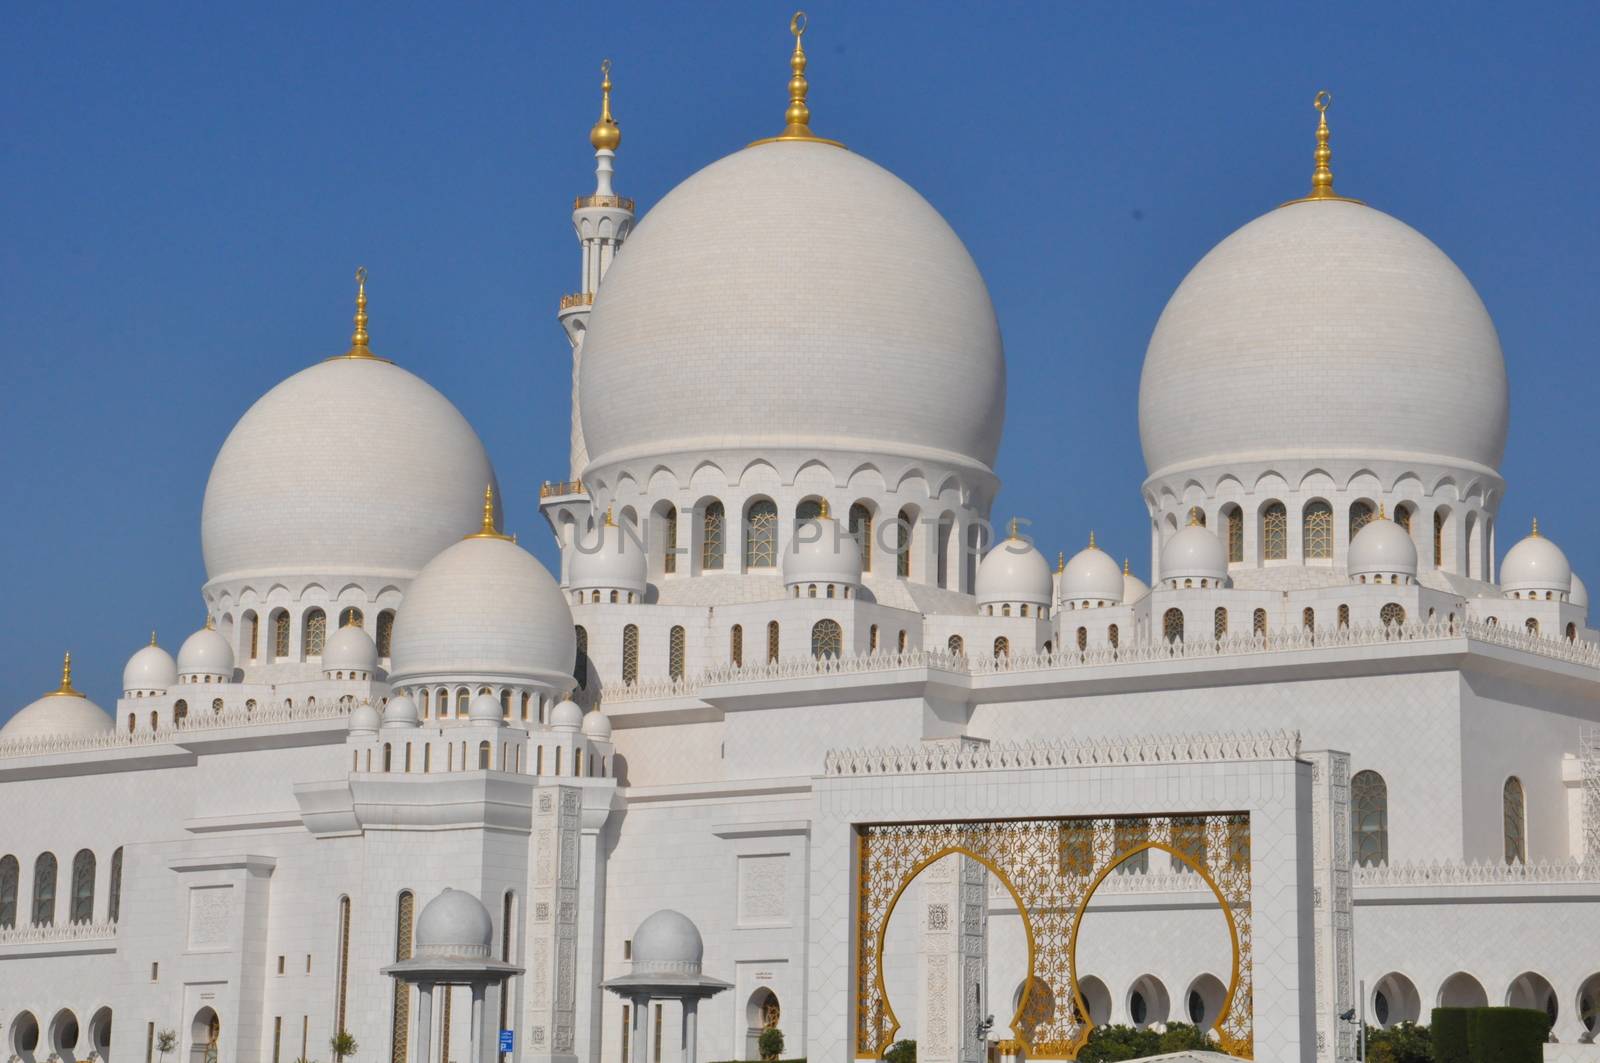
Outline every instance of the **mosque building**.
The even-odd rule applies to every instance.
[[[73,687],[69,656],[56,689],[10,716],[0,744],[0,1029],[11,1063],[276,1063],[327,1058],[334,1034],[353,1034],[361,1063],[664,1063],[759,1058],[762,1031],[782,1029],[788,1058],[875,1059],[898,1037],[916,1037],[924,1062],[1072,1058],[1093,1025],[1193,1022],[1224,1052],[1268,1060],[1353,1060],[1352,1008],[1376,1026],[1421,1019],[1437,1004],[1515,1004],[1547,1011],[1562,1051],[1600,1060],[1600,646],[1582,581],[1551,534],[1499,528],[1509,383],[1493,320],[1466,275],[1425,235],[1334,187],[1326,96],[1319,94],[1312,186],[1230,234],[1188,273],[1153,326],[1137,401],[1151,539],[1047,560],[1016,519],[990,535],[1007,381],[1000,326],[979,267],[938,211],[890,171],[812,129],[799,16],[783,127],[688,177],[642,217],[616,187],[621,138],[605,65],[594,191],[573,204],[583,281],[557,312],[571,350],[571,468],[539,491],[561,564],[551,573],[501,524],[501,484],[475,428],[369,323],[363,270],[349,348],[293,374],[254,403],[221,444],[203,495],[204,624],[170,653],[153,634],[128,657],[121,697],[104,709]],[[337,459],[284,464],[276,442],[338,422]]]

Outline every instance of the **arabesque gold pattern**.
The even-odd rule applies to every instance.
[[[1239,1058],[1253,1058],[1253,1006],[1249,816],[1245,813],[1212,813],[1174,817],[1136,816],[864,825],[857,827],[858,887],[856,941],[856,1058],[881,1058],[900,1029],[885,989],[882,961],[886,931],[897,901],[920,872],[944,856],[959,852],[983,864],[1013,897],[1023,921],[1028,951],[1028,979],[1010,1028],[1030,1059],[1075,1059],[1092,1030],[1088,1007],[1077,985],[1076,950],[1078,929],[1093,893],[1120,864],[1158,848],[1199,876],[1218,897],[1233,946],[1233,968],[1217,1029],[1220,1049]]]

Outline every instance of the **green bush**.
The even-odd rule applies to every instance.
[[[1368,1026],[1366,1034],[1367,1063],[1435,1063],[1431,1035],[1428,1027],[1409,1022],[1400,1022],[1387,1029]]]
[[[1161,1035],[1151,1028],[1141,1029],[1119,1024],[1096,1025],[1091,1031],[1087,1042],[1077,1057],[1078,1063],[1114,1063],[1118,1061],[1137,1059],[1160,1054],[1161,1050]]]
[[[1431,1011],[1431,1033],[1435,1063],[1472,1063],[1469,1040],[1469,1019],[1474,1008],[1440,1007]]]
[[[769,1061],[778,1060],[782,1055],[784,1048],[784,1037],[781,1031],[775,1027],[763,1030],[758,1039],[758,1049],[762,1060]]]
[[[1468,1033],[1471,1063],[1542,1063],[1543,1047],[1550,1029],[1550,1018],[1541,1010],[1507,1007],[1472,1008],[1468,1022]]]
[[[916,1063],[917,1055],[917,1042],[911,1039],[896,1041],[887,1051],[884,1056],[886,1063]]]
[[[1165,1031],[1159,1037],[1159,1053],[1173,1053],[1188,1050],[1216,1050],[1216,1046],[1209,1041],[1205,1031],[1197,1026],[1179,1022],[1168,1022]]]

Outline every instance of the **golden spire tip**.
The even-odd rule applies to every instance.
[[[350,338],[351,345],[347,352],[340,357],[355,359],[368,359],[381,360],[370,351],[367,327],[368,320],[365,284],[368,274],[366,267],[360,265],[355,272],[355,279],[357,283],[356,310],[354,317],[354,330]]]
[[[1130,574],[1130,564],[1128,558],[1125,557],[1123,564],[1123,573],[1125,576]]]
[[[72,673],[71,652],[64,653],[60,685],[58,689],[46,696],[55,697],[59,696],[84,697],[82,693],[76,690],[72,684]]]
[[[1532,521],[1531,537],[1540,537],[1538,518],[1535,516]]]
[[[819,501],[819,513],[818,515],[820,519],[830,519],[830,510],[828,502],[825,498]]]
[[[609,527],[615,527],[613,508],[612,504],[608,503],[608,504],[605,516],[605,525]]]
[[[212,615],[208,613],[204,622],[204,628],[207,630],[215,630],[215,619]]]
[[[602,104],[600,117],[591,130],[590,139],[592,146],[597,150],[607,150],[614,151],[619,147],[621,138],[620,129],[612,115],[610,107],[610,93],[613,86],[610,78],[611,60],[607,58],[601,62],[602,82]]]
[[[494,507],[494,490],[492,483],[486,485],[483,498],[482,523],[479,531],[465,537],[469,539],[498,539],[510,541],[514,541],[512,536],[501,533],[496,526]]]
[[[1378,519],[1383,520],[1387,520],[1385,506],[1381,501],[1378,514]]]
[[[1008,530],[1010,539],[1015,540],[1019,538],[1018,532],[1019,522],[1017,517],[1013,516],[1009,521]]]
[[[1097,549],[1094,530],[1090,531],[1088,545],[1092,549]]]
[[[808,141],[842,147],[840,142],[814,136],[809,125],[810,114],[807,99],[809,85],[805,75],[808,60],[803,50],[802,39],[807,27],[807,17],[805,11],[796,11],[792,17],[789,29],[794,38],[794,50],[790,58],[792,75],[789,84],[789,105],[785,113],[786,126],[777,136],[755,141],[751,146],[779,141]]]
[[[1064,572],[1065,564],[1064,555],[1064,551],[1058,551],[1057,573]]]
[[[1332,92],[1324,89],[1317,92],[1313,104],[1319,115],[1318,126],[1316,131],[1317,147],[1314,155],[1316,163],[1312,180],[1312,188],[1308,195],[1284,204],[1285,206],[1296,203],[1322,200],[1357,203],[1362,201],[1338,195],[1333,188],[1334,179],[1330,164],[1332,153],[1329,143],[1330,132],[1326,117],[1326,112],[1333,98]]]
[[[157,645],[157,634],[154,628],[151,632],[149,645],[153,647]]]

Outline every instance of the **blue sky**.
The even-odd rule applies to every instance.
[[[0,530],[0,719],[55,684],[62,650],[74,651],[80,686],[109,708],[126,658],[157,628],[170,649],[202,622],[199,512],[209,464],[236,418],[277,381],[346,345],[354,265],[369,266],[373,345],[448,394],[483,435],[507,494],[508,525],[549,562],[554,554],[537,512],[537,483],[566,474],[569,351],[554,317],[558,297],[579,284],[569,200],[590,189],[598,62],[611,56],[623,132],[616,186],[646,209],[694,170],[782,125],[790,6],[743,1],[712,4],[18,5],[0,44],[0,153],[6,237],[0,244],[0,435],[7,519]],[[1142,354],[1162,305],[1190,266],[1233,229],[1308,186],[1315,90],[1331,88],[1337,187],[1417,226],[1451,255],[1478,287],[1499,327],[1513,383],[1501,549],[1534,517],[1599,589],[1594,417],[1600,373],[1593,53],[1600,17],[1592,4],[1059,3],[996,5],[822,2],[809,7],[813,126],[900,174],[945,214],[986,273],[1004,330],[1011,379],[996,520],[1023,514],[1046,550],[1077,548],[1094,528],[1102,545],[1148,569],[1135,398]],[[338,433],[295,443],[296,461],[334,460]]]

